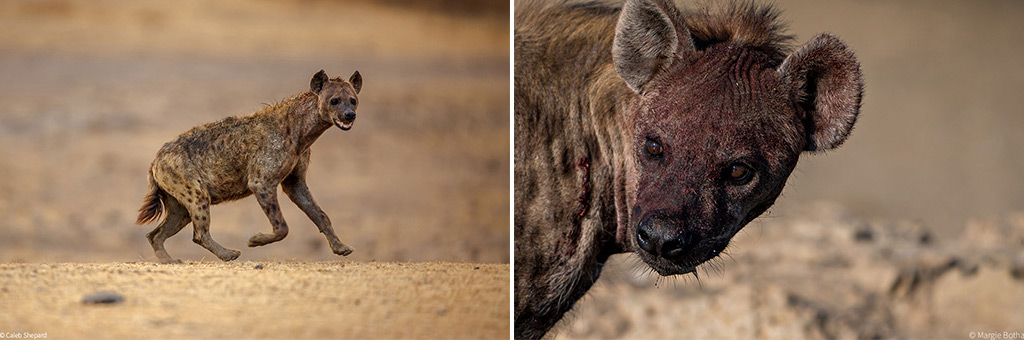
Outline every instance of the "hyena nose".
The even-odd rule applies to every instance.
[[[662,257],[669,260],[676,260],[685,256],[687,252],[696,242],[693,232],[687,232],[683,226],[674,219],[656,215],[652,215],[645,219],[639,224],[636,235],[637,243],[641,249],[653,255]]]
[[[350,110],[349,110],[345,112],[344,115],[345,120],[349,120],[350,121],[355,119],[356,118],[356,114],[354,111]]]

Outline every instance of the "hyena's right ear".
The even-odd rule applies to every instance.
[[[362,78],[359,72],[355,71],[350,77],[349,81],[350,83],[353,87],[357,94],[360,92],[362,84]]]
[[[324,84],[328,82],[329,80],[328,76],[324,70],[321,70],[315,74],[312,78],[310,84],[310,90],[314,93],[319,94],[323,88]]]
[[[627,0],[623,7],[617,24],[613,47],[613,63],[618,74],[635,93],[641,93],[645,85],[659,73],[670,66],[675,59],[684,52],[694,50],[693,41],[681,18],[679,11],[671,0]]]

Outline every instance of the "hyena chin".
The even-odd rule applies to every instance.
[[[355,120],[362,78],[357,70],[347,81],[340,78],[330,79],[322,69],[311,78],[310,90],[248,115],[229,118],[193,128],[161,147],[148,172],[149,191],[144,200],[137,222],[143,224],[156,220],[166,211],[166,217],[147,237],[160,263],[179,262],[171,257],[164,248],[164,241],[177,233],[190,222],[194,226],[193,241],[210,251],[223,261],[232,261],[240,255],[239,251],[225,248],[212,239],[209,232],[211,205],[243,198],[253,193],[272,225],[272,233],[259,233],[249,238],[248,247],[261,246],[284,239],[289,230],[278,205],[277,186],[311,219],[327,239],[333,252],[345,256],[354,250],[338,239],[328,217],[315,202],[306,184],[305,177],[310,158],[310,145],[332,125],[344,130],[350,130]]]
[[[614,253],[633,252],[660,275],[686,274],[719,255],[738,231],[773,205],[801,154],[837,148],[849,135],[859,112],[863,87],[860,67],[852,51],[834,35],[821,34],[794,49],[775,8],[744,2],[733,2],[680,11],[670,0],[628,0],[619,8],[595,2],[577,4],[522,2],[515,13],[514,187],[515,277],[515,337],[536,338],[543,336],[597,280],[603,263]]]

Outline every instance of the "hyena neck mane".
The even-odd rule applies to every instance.
[[[300,149],[308,148],[314,142],[328,129],[334,125],[325,121],[318,116],[318,96],[310,90],[272,104],[267,104],[264,108],[252,114],[256,116],[265,115],[286,121],[289,124],[280,124],[287,129],[284,134],[290,136]]]

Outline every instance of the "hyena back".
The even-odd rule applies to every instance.
[[[325,236],[335,254],[348,255],[354,250],[338,239],[328,217],[313,199],[306,184],[305,176],[309,161],[311,144],[332,125],[348,131],[354,122],[362,80],[358,70],[346,81],[340,78],[330,79],[322,69],[311,79],[310,90],[248,115],[228,118],[194,128],[165,144],[158,152],[148,172],[149,191],[144,200],[136,223],[143,224],[156,220],[165,211],[167,217],[147,236],[160,263],[176,262],[164,248],[164,241],[179,232],[186,224],[193,223],[193,241],[225,261],[234,260],[240,255],[239,251],[225,248],[212,239],[209,232],[211,205],[243,198],[253,193],[273,227],[272,233],[259,233],[250,238],[248,245],[252,247],[265,245],[283,239],[289,231],[278,204],[277,191],[278,184],[289,197],[316,225]]]

